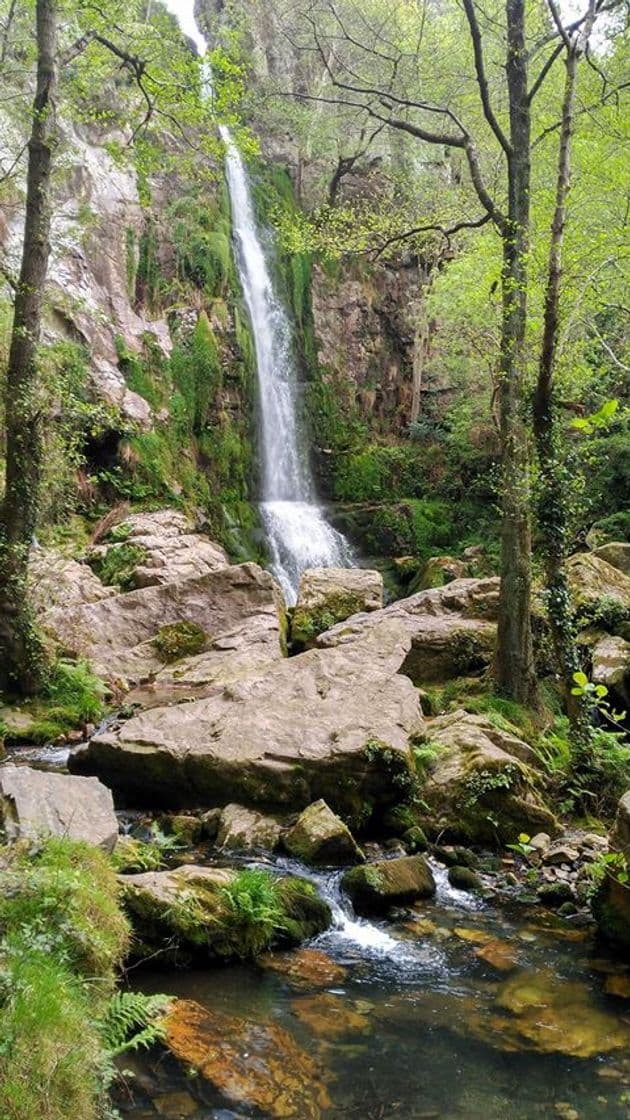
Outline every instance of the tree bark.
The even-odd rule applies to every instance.
[[[543,335],[533,407],[533,425],[539,466],[538,525],[541,537],[550,626],[555,658],[562,684],[567,712],[574,737],[585,744],[589,737],[589,714],[584,698],[571,695],[572,675],[581,668],[576,645],[571,597],[564,566],[568,531],[565,488],[571,483],[564,475],[558,450],[553,397],[553,380],[558,337],[563,245],[567,198],[570,186],[571,144],[574,125],[577,66],[577,46],[571,44],[565,60],[565,81],[559,147],[555,205],[552,223],[545,298]]]
[[[14,317],[6,382],[5,406],[7,451],[4,497],[0,514],[0,687],[16,689],[25,694],[31,694],[40,688],[45,678],[46,664],[42,645],[33,622],[28,593],[28,557],[37,522],[42,461],[41,422],[38,398],[38,377],[37,354],[41,331],[43,296],[49,261],[51,171],[56,132],[54,96],[56,84],[56,21],[55,0],[37,0],[36,11],[37,44],[37,86],[33,105],[28,164],[26,210],[21,268],[15,296]]]
[[[528,98],[524,0],[507,0],[506,11],[508,32],[506,74],[509,101],[510,143],[508,155],[508,211],[506,227],[503,231],[501,366],[498,388],[502,461],[502,493],[501,578],[496,673],[498,690],[523,704],[536,705],[537,687],[534,663],[531,621],[531,545],[529,455],[523,405],[526,363],[527,298],[531,168],[530,160],[531,116]]]

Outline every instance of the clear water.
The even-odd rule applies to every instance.
[[[630,1115],[630,1063],[623,1053],[586,1060],[503,1049],[499,1035],[494,1045],[480,1039],[474,1024],[491,1022],[496,991],[505,978],[475,958],[474,946],[452,932],[462,927],[502,938],[517,948],[521,970],[531,976],[551,973],[568,986],[577,980],[583,985],[594,1015],[604,1009],[614,1025],[624,1020],[624,1002],[603,996],[596,950],[589,938],[573,941],[538,914],[524,912],[506,916],[448,886],[444,871],[438,871],[438,896],[414,915],[434,922],[439,936],[417,936],[405,923],[387,924],[357,919],[339,894],[338,875],[311,875],[333,907],[334,927],[314,943],[347,969],[344,980],[327,991],[299,990],[280,974],[254,966],[234,966],[176,974],[137,972],[133,983],[145,991],[168,991],[224,1014],[282,1026],[321,1067],[332,1105],[322,1110],[321,1119],[394,1120],[560,1120],[563,1114],[583,1120],[627,1120]],[[191,1120],[226,1120],[237,1117],[269,1117],[222,1099],[203,1078],[190,1079],[174,1059],[152,1055],[133,1060],[139,1079],[123,1109],[127,1120],[149,1120],[164,1093],[184,1090],[195,1102]],[[328,1030],[330,1001],[359,1017],[359,1026],[350,1021],[346,1030]],[[322,1010],[316,1023],[304,1021],[299,1008],[304,999]],[[284,863],[282,871],[297,869]]]

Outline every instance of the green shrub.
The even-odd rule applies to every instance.
[[[89,561],[91,567],[106,586],[117,586],[124,591],[133,589],[136,585],[134,577],[135,569],[147,559],[147,553],[145,547],[132,543],[120,543],[108,548],[107,552],[101,556],[92,557]]]
[[[116,970],[128,945],[128,925],[118,906],[118,882],[105,854],[88,845],[65,839],[50,839],[39,845],[18,845],[0,850],[0,1115],[5,1120],[63,1120],[70,1115],[90,1120],[103,1116],[105,1086],[111,1074],[98,1024],[113,993]]]
[[[55,663],[46,691],[46,696],[51,705],[48,713],[50,718],[56,718],[73,726],[86,722],[95,722],[102,717],[104,710],[103,699],[106,689],[102,681],[92,673],[87,662],[81,660],[73,662],[60,659]]]
[[[283,931],[284,911],[275,880],[266,871],[245,869],[240,871],[232,883],[221,890],[221,923],[225,931],[225,954],[245,957],[255,957],[267,949],[277,935]]]
[[[589,601],[579,606],[577,624],[580,629],[589,626],[603,629],[612,633],[617,632],[620,626],[630,619],[630,611],[621,598],[611,594],[606,594],[595,600]]]
[[[593,523],[592,530],[597,537],[599,543],[604,543],[608,541],[630,541],[630,511],[620,511]]]
[[[206,645],[207,637],[202,628],[196,623],[189,621],[183,621],[175,623],[168,624],[160,628],[152,643],[164,661],[170,662],[200,653]]]

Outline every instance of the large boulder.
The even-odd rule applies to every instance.
[[[284,837],[284,845],[289,854],[308,863],[319,865],[338,865],[362,862],[365,858],[347,826],[333,813],[324,800],[320,799],[305,809],[300,815],[297,821]]]
[[[0,769],[0,834],[9,842],[21,839],[36,839],[49,835],[85,841],[108,850],[114,849],[118,835],[118,825],[110,790],[94,777],[78,777],[41,771],[24,766],[5,764]]]
[[[194,525],[183,513],[169,508],[152,512],[130,514],[109,533],[111,539],[92,547],[88,554],[88,561],[97,573],[115,570],[118,556],[124,568],[127,589],[177,582],[228,566],[230,561],[221,547],[193,529]]]
[[[630,577],[630,542],[610,542],[600,546],[594,550],[594,555],[620,571],[625,575]]]
[[[384,913],[392,906],[401,905],[409,905],[422,898],[430,897],[435,893],[436,887],[430,867],[422,855],[412,855],[377,861],[347,871],[342,878],[342,887],[350,897],[357,913],[363,914]]]
[[[233,868],[184,865],[172,870],[146,872],[120,876],[123,901],[136,933],[135,952],[139,956],[157,953],[165,959],[188,963],[192,960],[256,956],[276,943],[297,944],[324,931],[330,923],[330,909],[307,880],[290,876],[275,879],[261,871],[239,873]],[[262,897],[259,913],[257,900]],[[230,890],[238,894],[236,901]]]
[[[600,932],[606,939],[627,952],[630,951],[630,883],[622,881],[630,868],[630,790],[620,799],[614,828],[610,838],[610,851],[618,854],[618,862],[611,862],[607,865],[605,877],[593,900],[593,910]]]
[[[530,747],[511,733],[496,728],[488,719],[458,710],[432,720],[425,734],[435,753],[434,761],[422,791],[422,798],[428,808],[433,831],[441,832],[446,828],[451,835],[466,841],[480,843],[513,842],[522,831],[533,835],[541,830],[554,835],[558,830],[557,822],[536,791],[535,772],[529,764],[535,757]]]
[[[378,610],[383,607],[383,580],[381,574],[376,571],[357,568],[319,568],[307,570],[301,575],[297,601],[292,618],[292,637],[294,642],[306,647],[310,646],[319,634],[356,613]]]
[[[378,611],[354,615],[321,635],[317,640],[318,648],[333,648],[355,640],[358,635],[371,631],[384,620],[395,620],[404,627],[412,642],[401,671],[417,684],[441,681],[484,668],[490,663],[495,646],[499,588],[499,579],[458,579],[444,586],[420,592]]]
[[[95,672],[107,679],[121,679],[137,683],[164,668],[165,658],[160,648],[160,637],[165,627],[185,625],[206,637],[208,646],[218,636],[231,631],[258,616],[269,618],[280,641],[283,604],[278,588],[271,576],[254,563],[223,567],[170,584],[161,584],[70,606],[59,603],[41,615],[42,624],[67,652],[89,659]],[[169,633],[169,649],[174,650],[173,635]],[[188,651],[182,642],[182,652]]]
[[[630,612],[630,577],[617,567],[608,562],[599,553],[578,553],[567,560],[567,573],[574,600],[578,608],[590,615],[600,607],[602,600],[617,600],[621,607]]]
[[[398,672],[409,651],[410,640],[401,625],[392,620],[351,642],[333,649],[313,650],[277,663],[257,678],[241,680],[209,698],[141,712],[118,728],[98,735],[70,757],[72,771],[100,775],[129,803],[176,808],[188,805],[221,805],[232,801],[250,807],[289,811],[303,808],[321,797],[346,819],[366,821],[376,800],[382,806],[400,801],[412,773],[409,741],[423,726],[418,694],[408,678]]]

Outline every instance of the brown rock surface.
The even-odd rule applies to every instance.
[[[319,1120],[323,1111],[331,1106],[321,1070],[309,1055],[303,1051],[286,1031],[272,1023],[262,1023],[224,1015],[187,1000],[175,1002],[166,1022],[166,1043],[176,1057],[209,1081],[233,1104],[255,1107],[275,1120]]]

